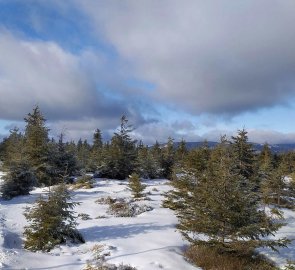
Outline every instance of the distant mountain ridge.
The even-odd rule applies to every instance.
[[[295,151],[295,143],[287,143],[285,144],[269,144],[269,146],[272,152],[275,153],[282,153],[290,151]],[[186,142],[187,149],[191,149],[198,148],[204,145],[204,144],[203,140],[202,142]],[[254,143],[251,142],[251,143],[256,151],[259,152],[262,150],[264,144]],[[210,141],[206,141],[207,145],[211,148],[215,147],[218,143],[216,142]],[[174,142],[174,147],[177,148],[180,143],[181,142]],[[165,144],[161,145],[164,146],[165,146]]]

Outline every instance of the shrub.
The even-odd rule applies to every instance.
[[[76,182],[74,186],[75,189],[81,189],[79,188],[85,189],[89,189],[93,188],[93,185],[94,181],[92,177],[88,175],[84,175],[80,177],[79,177]]]
[[[273,263],[267,260],[263,256],[253,253],[248,253],[246,252],[242,255],[235,253],[227,253],[212,247],[204,246],[193,246],[189,247],[185,253],[185,257],[191,262],[202,268],[208,270],[212,269],[217,270],[265,270],[279,270]]]

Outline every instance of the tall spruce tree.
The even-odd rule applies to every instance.
[[[102,137],[100,129],[96,129],[93,135],[93,144],[91,148],[91,152],[90,157],[91,155],[90,166],[91,170],[95,172],[96,171],[101,167],[102,160],[102,156],[103,146]]]
[[[24,138],[24,148],[25,154],[30,166],[32,167],[36,176],[38,183],[47,185],[49,184],[48,163],[48,144],[49,140],[48,135],[49,130],[45,124],[46,120],[40,110],[38,106],[36,106],[31,113],[29,113],[25,119],[26,124]]]
[[[4,168],[9,169],[11,165],[12,166],[18,163],[23,160],[24,160],[24,141],[23,134],[19,131],[20,130],[16,127],[12,129],[11,128],[9,137],[4,139],[3,144],[3,162]]]
[[[112,137],[110,145],[108,146],[106,155],[103,161],[102,172],[103,176],[108,177],[115,178],[120,180],[125,179],[135,170],[136,166],[137,157],[136,152],[136,141],[131,138],[130,134],[133,130],[132,126],[128,124],[127,118],[123,115],[121,118],[121,122],[120,129],[116,132],[115,132],[113,137]]]
[[[77,155],[78,163],[79,167],[86,171],[91,170],[90,160],[91,158],[91,147],[87,140],[82,141],[82,139],[80,138],[77,144]]]
[[[173,168],[175,161],[175,157],[174,142],[172,138],[170,137],[169,136],[166,146],[163,148],[162,153],[163,154],[162,157],[161,163],[163,170],[163,177],[170,179],[172,178]]]
[[[248,141],[248,132],[244,129],[240,130],[238,130],[238,132],[237,136],[232,136],[232,147],[237,159],[237,164],[236,164],[238,171],[239,169],[239,174],[248,179],[252,179],[254,177],[255,171],[255,158],[253,146]]]
[[[57,143],[53,142],[49,143],[49,162],[51,166],[51,183],[49,184],[55,184],[60,183],[65,180],[68,176],[71,176],[75,174],[75,173],[78,169],[77,160],[75,154],[72,152],[64,141],[64,135],[62,132],[59,136],[59,139]]]
[[[139,144],[137,151],[138,151],[137,158],[137,170],[140,176],[144,178],[148,178],[153,179],[159,177],[161,173],[161,170],[160,165],[156,158],[153,156],[151,151],[148,146],[140,145]]]
[[[187,151],[186,143],[184,139],[182,139],[179,144],[175,152],[175,163],[176,167],[180,168],[184,166],[185,159],[187,154],[188,154],[188,149]]]
[[[267,246],[274,248],[278,245],[283,245],[287,243],[286,239],[281,239],[277,241],[267,240],[261,238],[273,234],[283,225],[260,208],[260,199],[257,192],[253,192],[252,182],[242,174],[240,169],[236,166],[240,161],[235,153],[226,140],[223,137],[220,145],[213,150],[210,158],[208,166],[202,174],[196,174],[193,170],[189,171],[182,175],[177,183],[176,190],[170,197],[170,201],[174,204],[179,221],[178,227],[184,236],[193,244],[213,246],[225,251],[249,252],[258,247],[263,246]],[[203,234],[207,235],[207,240],[200,236]]]

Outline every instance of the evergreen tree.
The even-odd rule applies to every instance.
[[[139,198],[143,196],[142,192],[143,192],[146,187],[146,186],[142,184],[140,178],[138,174],[134,173],[132,173],[129,177],[129,183],[128,185],[131,190],[132,194],[133,194],[134,198]]]
[[[137,170],[141,177],[146,178],[152,179],[156,178],[160,175],[161,171],[160,165],[157,161],[153,156],[148,146],[143,146],[143,145],[138,147],[137,162],[137,166],[138,166]]]
[[[24,159],[24,141],[23,136],[17,127],[14,128],[10,130],[10,134],[8,138],[4,139],[3,144],[3,159],[2,157],[4,167],[7,169],[11,166],[17,163],[18,163]]]
[[[19,162],[15,162],[9,166],[9,170],[7,174],[3,177],[3,182],[0,189],[0,193],[2,193],[2,197],[5,199],[10,199],[16,196],[23,195],[28,195],[31,190],[32,190],[34,185],[36,184],[36,180],[34,175],[29,165],[24,161],[17,161]]]
[[[103,161],[102,172],[102,176],[119,179],[125,179],[135,170],[136,166],[136,161],[137,157],[136,152],[136,146],[135,143],[137,142],[130,137],[130,133],[133,130],[131,125],[128,125],[128,121],[126,116],[122,116],[121,121],[120,129],[115,133],[111,140],[111,142],[107,149],[108,151]]]
[[[210,150],[207,142],[205,141],[202,146],[196,149],[189,151],[185,158],[184,163],[184,172],[193,170],[197,175],[201,174],[207,169],[210,157]]]
[[[253,187],[257,192],[260,186],[260,180],[257,176],[258,165],[256,161],[256,158],[254,152],[253,146],[248,141],[247,131],[244,129],[242,130],[238,130],[238,134],[236,137],[232,137],[231,147],[233,150],[233,152],[236,157],[236,168],[241,176],[252,181],[253,185]]]
[[[181,188],[178,187],[176,201],[172,197],[172,202],[176,202],[176,212],[180,223],[178,227],[184,236],[193,244],[207,245],[217,247],[222,250],[231,251],[247,252],[261,246],[268,246],[274,248],[278,245],[283,245],[287,243],[286,239],[281,239],[277,241],[267,240],[262,240],[263,237],[274,234],[282,225],[271,216],[267,215],[263,210],[259,209],[260,203],[258,194],[253,191],[252,183],[241,172],[240,167],[235,165],[240,164],[239,158],[223,137],[219,146],[212,152],[208,166],[204,173],[196,176],[193,172],[188,172],[182,176],[179,184]],[[204,234],[209,238],[206,240],[200,238],[198,234]]]
[[[185,140],[182,139],[177,148],[175,152],[175,162],[177,167],[180,168],[184,166],[184,162],[187,154],[188,152],[186,145],[186,144]]]
[[[75,173],[78,169],[77,161],[74,153],[68,148],[66,142],[65,144],[63,140],[64,136],[62,133],[59,136],[59,138],[58,143],[52,142],[49,145],[50,152],[49,158],[49,162],[51,166],[51,180],[52,178],[50,185],[60,183],[65,180],[65,177],[74,175]]]
[[[28,116],[24,119],[26,123],[24,138],[24,151],[29,164],[33,169],[39,184],[43,184],[47,185],[49,184],[48,161],[48,141],[49,143],[48,133],[49,129],[45,125],[45,119],[38,106],[33,109],[33,112],[28,114]]]
[[[97,128],[93,136],[93,144],[91,148],[91,155],[90,166],[93,172],[97,171],[101,166],[102,160],[102,158],[103,145],[101,131],[98,129]]]
[[[91,170],[90,165],[91,147],[87,140],[82,141],[82,139],[80,138],[77,144],[77,154],[78,166],[86,171]]]
[[[289,206],[294,207],[294,204],[293,200],[288,200],[289,197],[295,197],[295,193],[294,186],[290,183],[285,180],[287,170],[286,165],[283,160],[277,168],[271,167],[268,168],[267,172],[265,172],[263,180],[261,186],[263,199],[266,204],[275,204],[279,206],[283,205],[284,206]]]
[[[55,245],[65,243],[68,239],[75,243],[78,242],[84,243],[85,242],[81,234],[76,229],[76,218],[72,209],[73,209],[76,203],[70,202],[71,198],[70,194],[65,185],[66,184],[61,184],[51,191],[47,200],[40,197],[32,208],[27,210],[24,215],[30,223],[25,229],[24,235],[26,238],[25,243],[25,248],[34,251],[42,250],[45,251],[50,251]]]
[[[175,160],[174,157],[175,156],[174,145],[173,139],[170,136],[166,145],[162,152],[163,153],[162,158],[161,164],[163,169],[163,177],[168,178],[166,179],[171,179],[172,177],[173,168]]]

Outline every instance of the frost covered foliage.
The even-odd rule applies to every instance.
[[[72,210],[76,204],[72,202],[67,201],[71,199],[69,191],[68,191],[63,183],[52,190],[49,195],[47,200],[40,197],[32,208],[27,210],[24,215],[30,223],[25,229],[24,235],[26,239],[24,243],[26,249],[34,251],[40,250],[45,251],[50,251],[55,245],[64,243],[68,240],[75,243],[79,242],[83,243],[85,242],[82,235],[76,230],[76,218]]]
[[[32,190],[33,186],[36,182],[36,181],[35,177],[28,164],[24,162],[19,162],[11,166],[7,175],[4,176],[4,181],[1,187],[0,192],[2,193],[2,197],[5,199],[10,199],[16,196],[23,195],[27,195]]]

